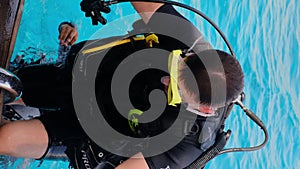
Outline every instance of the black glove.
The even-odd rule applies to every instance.
[[[93,26],[94,25],[98,25],[98,21],[99,22],[104,25],[108,22],[107,21],[101,14],[101,12],[108,13],[111,11],[107,4],[107,3],[104,2],[104,0],[84,0],[80,3],[81,9],[84,13],[85,11],[85,16],[87,17],[91,17]]]

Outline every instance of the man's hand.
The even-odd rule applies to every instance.
[[[78,32],[76,26],[69,23],[64,23],[66,24],[61,24],[59,28],[59,32],[60,32],[58,40],[59,38],[60,42],[60,45],[69,46],[67,45],[72,45],[77,41],[78,37]]]

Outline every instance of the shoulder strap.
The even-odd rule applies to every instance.
[[[103,45],[94,47],[89,49],[86,49],[82,51],[82,54],[88,54],[101,51],[102,50],[117,46],[132,42],[132,40],[135,41],[146,41],[146,43],[148,47],[152,47],[153,45],[153,43],[159,43],[158,38],[155,34],[151,33],[147,34],[143,34],[139,36],[136,35],[136,36],[129,38],[128,38],[121,40],[117,40]]]

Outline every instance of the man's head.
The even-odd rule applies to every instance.
[[[216,108],[223,106],[238,97],[238,95],[242,92],[244,85],[244,75],[240,65],[238,61],[233,57],[227,53],[219,50],[207,50],[196,54],[190,54],[181,61],[179,65],[179,72],[178,83],[181,93],[183,101],[187,103],[192,107],[200,111],[209,113]]]

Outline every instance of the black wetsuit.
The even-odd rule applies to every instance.
[[[57,67],[54,65],[44,65],[37,67],[28,67],[19,71],[18,74],[24,84],[24,88],[23,99],[27,105],[41,108],[43,115],[38,118],[44,124],[49,136],[49,148],[52,146],[68,146],[67,153],[69,155],[71,162],[75,163],[73,154],[79,149],[88,149],[83,142],[91,142],[81,127],[74,112],[72,97],[72,78],[71,76],[74,59],[86,42],[76,44],[72,47],[69,54],[64,67]],[[120,115],[112,103],[112,99],[110,91],[111,79],[115,69],[128,55],[140,50],[145,49],[145,42],[138,42],[134,44],[129,43],[113,47],[108,53],[99,67],[99,71],[96,80],[96,93],[98,105],[111,113],[104,115],[109,124],[116,130],[125,135],[136,137],[149,137],[157,135],[165,131],[171,126],[178,116],[180,106],[176,107],[168,106],[165,109],[163,114],[157,119],[149,123],[141,124],[137,130],[141,131],[138,134],[129,127],[127,119]],[[145,158],[148,164],[151,169],[161,168],[180,169],[186,167],[191,163],[210,146],[214,143],[216,133],[220,127],[225,115],[223,110],[219,110],[217,117],[206,118],[198,116],[192,121],[190,116],[196,116],[184,110],[179,112],[185,114],[181,120],[182,127],[173,135],[184,138],[176,146],[165,152],[154,156]],[[163,49],[169,51],[176,49],[185,49],[189,47],[202,35],[191,25],[182,25],[176,20],[172,23],[164,21],[158,13],[166,13],[183,18],[171,5],[163,5],[152,17],[147,26],[140,23],[135,25],[137,27],[131,34],[148,31],[158,33],[160,43],[153,47]],[[164,86],[159,79],[163,76],[168,75],[167,72],[151,69],[139,73],[134,79],[130,87],[130,98],[135,108],[145,111],[150,107],[148,99],[149,93],[154,89],[164,90]],[[172,40],[171,35],[160,34],[160,29],[167,29],[181,29],[181,31],[188,40],[183,43],[178,39]],[[100,159],[100,161],[108,161],[116,165],[127,158],[114,155],[90,143],[99,151],[104,152],[108,155]],[[209,44],[204,41],[200,41],[198,47],[194,50],[199,51],[211,48]],[[93,45],[105,44],[113,39],[106,39]],[[162,62],[167,66],[168,56],[162,56]],[[146,146],[138,151],[148,150]],[[178,32],[173,35],[179,37]],[[162,27],[155,30],[158,25]],[[82,162],[81,167],[84,167],[84,162]]]

